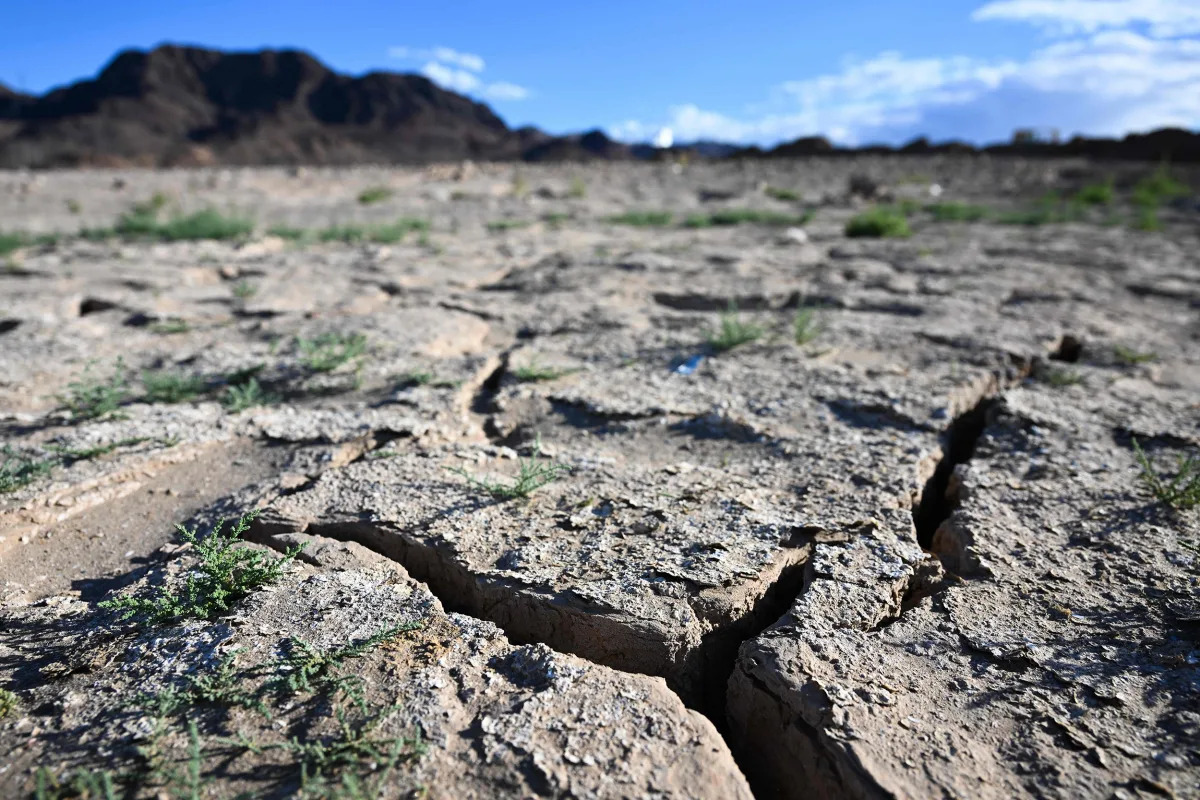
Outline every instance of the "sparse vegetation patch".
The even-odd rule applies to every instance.
[[[903,238],[911,235],[911,230],[904,215],[896,210],[884,207],[876,207],[860,214],[851,219],[845,226],[845,233],[848,237],[857,238]]]

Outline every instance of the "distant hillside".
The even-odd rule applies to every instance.
[[[530,127],[512,131],[488,106],[444,89],[419,75],[376,72],[358,78],[338,74],[307,53],[291,50],[230,53],[194,47],[163,46],[148,52],[133,50],[120,53],[96,76],[33,98],[0,86],[0,167],[145,166],[224,164],[345,164],[371,162],[423,163],[464,159],[629,157],[628,147],[592,136],[557,139]]]

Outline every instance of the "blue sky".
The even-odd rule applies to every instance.
[[[699,138],[766,144],[817,133],[843,143],[903,142],[918,134],[980,142],[1007,139],[1016,126],[1110,135],[1168,125],[1200,128],[1200,0],[843,0],[839,3],[679,1],[583,3],[411,2],[288,0],[184,2],[46,0],[8,5],[0,31],[0,82],[34,93],[93,74],[120,49],[175,41],[229,49],[300,47],[337,70],[356,74],[378,69],[418,72],[488,103],[512,125],[533,124],[556,134],[599,127],[620,138],[642,141],[669,127],[678,141]]]

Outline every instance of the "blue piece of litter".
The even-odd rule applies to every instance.
[[[674,373],[682,375],[690,375],[694,373],[702,362],[704,358],[704,354],[696,354],[683,362],[674,368]]]

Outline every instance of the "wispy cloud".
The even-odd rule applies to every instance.
[[[1052,35],[1051,43],[1023,57],[1003,60],[981,59],[962,55],[914,59],[897,52],[885,52],[869,59],[847,61],[838,72],[782,83],[743,115],[722,114],[687,103],[668,108],[666,118],[650,122],[628,121],[610,127],[614,137],[643,141],[664,125],[673,129],[678,140],[714,138],[738,142],[768,143],[805,135],[824,135],[841,143],[858,144],[868,141],[900,141],[921,134],[982,140],[1006,139],[1016,127],[1060,128],[1065,132],[1115,134],[1170,125],[1188,127],[1200,124],[1200,41],[1186,36],[1200,29],[1200,6],[1195,2],[1089,0],[1000,0],[984,5],[972,15],[978,21],[1009,19],[1033,23]]]
[[[388,49],[388,57],[396,60],[425,61],[420,69],[421,73],[444,88],[464,94],[472,94],[489,100],[506,101],[523,100],[531,94],[529,89],[510,82],[486,82],[481,76],[486,67],[484,59],[476,54],[459,51],[448,47],[416,48],[405,46],[395,46]]]
[[[971,16],[975,21],[1006,20],[1033,23],[1058,34],[1089,33],[1105,29],[1122,28],[1140,24],[1148,26],[1150,34],[1156,37],[1186,36],[1200,32],[1200,5],[1194,0],[995,0],[976,10]]]

